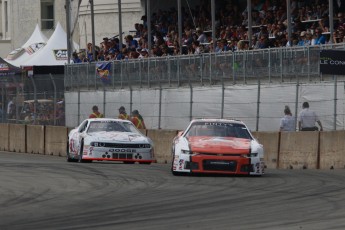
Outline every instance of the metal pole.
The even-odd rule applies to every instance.
[[[77,124],[80,124],[80,89],[78,89],[78,107],[77,105],[78,115]]]
[[[160,85],[159,92],[159,110],[158,125],[158,129],[161,129],[161,118],[162,102],[162,88]]]
[[[104,84],[103,85],[103,114],[105,118],[106,110],[106,92]]]
[[[224,118],[224,111],[225,97],[225,92],[224,81],[222,77],[222,93],[221,108],[221,118]]]
[[[334,130],[338,129],[337,128],[337,75],[334,75]]]
[[[34,124],[36,124],[37,108],[36,104],[38,103],[36,103],[37,99],[37,91],[34,79],[33,78],[35,77],[31,76],[30,78],[32,82],[34,89],[34,113],[33,120],[34,118],[33,123]]]
[[[193,118],[193,88],[191,84],[189,84],[190,90],[190,122]]]
[[[53,124],[55,127],[56,123],[56,113],[57,107],[56,109],[57,94],[56,85],[54,80],[52,74],[49,74],[51,80],[53,85],[54,91],[54,96],[53,100],[54,104],[54,120]]]
[[[215,0],[211,0],[211,12],[212,28],[212,35],[213,47],[213,51],[215,51],[216,45],[216,36],[215,32],[216,34],[215,23]]]
[[[258,87],[257,102],[257,109],[256,124],[256,131],[259,131],[259,121],[260,105],[260,101],[261,87],[260,78],[258,78]]]
[[[92,34],[92,50],[93,58],[94,62],[96,60],[95,51],[95,33],[94,18],[94,5],[93,0],[89,0],[89,1],[91,5],[91,18]]]
[[[297,74],[296,78],[297,76],[296,92],[295,105],[295,129],[299,128],[297,126],[298,108],[298,104],[299,92],[299,77]]]
[[[70,64],[71,54],[71,43],[70,30],[71,32],[70,23],[70,0],[66,0],[65,6],[66,10],[66,20],[67,36],[67,57],[68,55],[67,60],[68,60],[67,63]]]
[[[122,32],[122,11],[121,0],[118,0],[118,15],[119,31],[119,50],[121,53],[122,47],[122,46],[123,42],[122,44],[123,39]]]
[[[5,97],[4,93],[5,95],[4,90],[4,85],[2,84],[1,83],[2,87],[2,110],[3,112],[1,120],[3,124],[4,122],[5,114],[7,114],[7,110],[5,110]]]
[[[180,55],[182,55],[182,50],[183,52],[182,45],[183,45],[182,42],[182,17],[181,6],[182,8],[181,4],[181,0],[177,0],[178,10],[178,33],[179,41],[180,51]]]
[[[333,0],[329,0],[329,21],[330,37],[330,41],[331,45],[333,43],[333,39],[334,25],[334,21],[333,16],[334,18],[333,11]],[[345,4],[343,0],[341,4]]]
[[[152,42],[151,37],[152,39],[151,31],[152,33],[151,28],[151,5],[150,7],[151,0],[147,0],[147,21],[148,37],[148,51],[149,49],[148,55],[151,56],[151,50],[152,44],[151,44]]]
[[[249,47],[253,46],[252,45],[252,9],[251,0],[247,0],[247,4],[248,16],[247,15],[248,19],[248,33]]]
[[[287,27],[288,33],[288,41],[291,48],[292,46],[292,40],[291,35],[292,37],[291,26],[291,4],[290,0],[288,0],[286,1],[287,9],[287,22],[288,26],[287,24],[288,29]]]

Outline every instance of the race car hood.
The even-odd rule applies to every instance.
[[[188,139],[190,146],[192,152],[206,153],[221,154],[246,154],[250,153],[251,141],[251,140],[239,138],[229,137],[200,137],[194,136],[196,137],[189,137]]]
[[[148,142],[147,138],[144,136],[136,133],[126,132],[109,132],[103,131],[105,132],[101,132],[93,133],[89,134],[93,141],[111,142],[115,141],[124,142],[138,142],[142,143],[144,142]]]

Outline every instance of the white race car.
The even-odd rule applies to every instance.
[[[102,118],[96,118],[94,119],[86,119],[76,128],[70,131],[68,136],[67,155],[67,161],[70,162],[76,161],[81,162],[104,161],[121,161],[125,163],[133,163],[138,162],[144,164],[148,164],[155,162],[154,155],[154,146],[151,139],[142,134],[138,129],[136,129],[132,122],[126,120]]]
[[[197,119],[190,122],[186,130],[178,133],[173,142],[172,151],[173,158],[172,161],[172,173],[175,175],[180,175],[194,173],[234,174],[245,175],[260,175],[264,174],[264,153],[263,146],[253,137],[248,128],[243,122],[235,120],[219,119]]]

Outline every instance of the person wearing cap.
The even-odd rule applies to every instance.
[[[311,40],[308,39],[306,35],[307,35],[307,32],[306,31],[302,31],[300,34],[299,40],[297,45],[300,46],[307,46],[311,45]]]
[[[145,125],[143,117],[142,117],[138,111],[139,110],[133,110],[132,112],[132,116],[131,120],[133,124],[134,124],[136,128],[141,129],[146,129],[146,125]]]
[[[103,114],[99,112],[98,108],[99,107],[95,105],[92,107],[92,111],[93,111],[89,116],[89,118],[103,118],[104,116]]]
[[[127,120],[131,120],[130,116],[127,114],[124,106],[122,106],[119,108],[119,112],[118,119]]]

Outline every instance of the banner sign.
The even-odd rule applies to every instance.
[[[59,49],[57,50],[53,50],[55,58],[57,59],[55,60],[67,60],[68,58],[67,50],[65,49]]]
[[[320,73],[324,74],[337,75],[345,75],[345,51],[335,50],[324,50],[320,51]]]
[[[110,78],[111,62],[106,62],[108,63],[97,63],[96,66],[96,77],[100,78],[103,83],[105,83],[109,84],[110,82]]]

